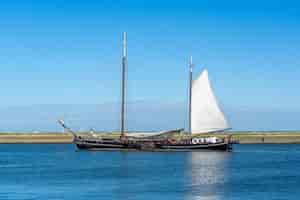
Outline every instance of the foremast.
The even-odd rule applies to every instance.
[[[121,103],[121,133],[120,137],[121,139],[124,138],[125,134],[125,101],[126,77],[126,52],[126,32],[123,32],[122,39],[122,81],[121,86],[122,90],[121,95],[122,96]]]

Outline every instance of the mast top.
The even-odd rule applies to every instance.
[[[122,38],[123,43],[122,41],[123,48],[122,51],[122,57],[124,57],[125,58],[127,53],[126,50],[126,32],[123,32],[122,36],[123,40]]]
[[[192,72],[193,64],[193,60],[191,55],[190,58],[189,63],[190,69]]]

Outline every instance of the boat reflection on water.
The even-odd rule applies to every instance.
[[[168,199],[177,200],[181,199],[190,200],[213,200],[226,199],[225,196],[227,188],[225,187],[228,183],[227,176],[232,153],[228,152],[218,152],[214,151],[206,152],[179,152],[175,153],[163,152],[125,152],[120,153],[119,152],[103,153],[102,155],[100,169],[97,170],[97,174],[100,171],[97,181],[97,190],[109,195],[104,197],[111,197],[108,199],[128,199],[133,200],[148,199],[163,200]]]
[[[190,152],[189,156],[187,160],[186,179],[185,187],[187,188],[187,192],[185,196],[185,200],[199,200],[197,199],[206,200],[215,200],[224,199],[225,189],[226,177],[228,166],[228,161],[231,153],[225,152]]]

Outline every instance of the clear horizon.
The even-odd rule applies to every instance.
[[[38,1],[34,0],[24,1],[1,1],[0,14],[0,64],[1,104],[0,131],[61,131],[55,120],[63,118],[78,130],[93,128],[100,130],[118,130],[119,112],[121,65],[121,33],[127,31],[128,63],[128,96],[127,129],[132,130],[154,130],[186,127],[187,109],[188,58],[192,54],[195,65],[195,77],[204,68],[208,69],[210,79],[217,97],[233,130],[300,130],[300,95],[298,91],[300,84],[300,28],[298,24],[300,17],[299,13],[300,5],[297,1],[262,1],[255,0],[247,3],[238,1],[173,1],[139,1],[135,0],[123,1]]]

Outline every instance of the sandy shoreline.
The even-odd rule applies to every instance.
[[[242,144],[253,144],[276,143],[280,143],[284,144],[289,143],[300,143],[300,132],[243,132],[232,132],[232,139]],[[73,138],[71,134],[53,133],[44,133],[32,134],[22,133],[24,134],[16,133],[0,133],[0,144],[5,144],[28,143],[37,143],[41,144],[42,143],[48,144],[55,143],[53,144],[66,143],[71,143]],[[225,134],[213,134],[216,136],[220,136],[221,138]],[[118,137],[115,133],[112,137]],[[85,133],[80,135],[86,135]],[[210,135],[205,135],[208,136]]]

